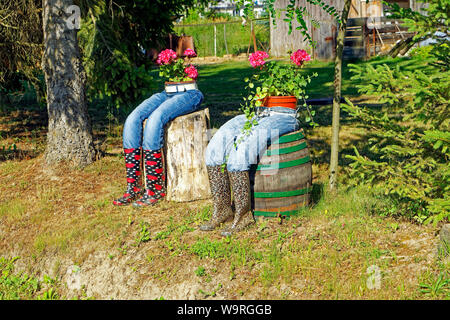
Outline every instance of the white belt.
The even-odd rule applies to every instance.
[[[190,83],[186,84],[181,84],[165,85],[165,89],[166,93],[171,93],[184,92],[190,90],[198,89],[197,83]]]
[[[267,110],[271,108],[267,108],[261,111],[260,109],[259,111],[256,115],[262,117],[269,116],[276,114],[291,116],[296,118],[297,114],[297,112],[288,113],[271,110]]]

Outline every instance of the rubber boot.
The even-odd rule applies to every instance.
[[[240,231],[251,224],[255,223],[255,220],[251,211],[251,199],[250,188],[249,171],[237,171],[235,172],[228,172],[229,177],[231,186],[233,192],[233,196],[235,207],[235,213],[234,218],[230,226],[222,232],[222,236],[229,236],[236,232]]]
[[[128,205],[134,200],[138,198],[142,195],[143,188],[141,182],[141,148],[135,148],[137,149],[131,148],[133,149],[124,149],[125,157],[125,162],[127,181],[127,189],[121,198],[114,200],[112,204],[119,206]]]
[[[162,154],[161,149],[157,150],[143,150],[144,159],[146,188],[143,196],[137,200],[133,203],[133,207],[138,208],[154,205],[164,198],[166,194],[165,187],[165,178],[162,158]]]
[[[229,179],[228,174],[226,168],[222,168],[222,166],[207,166],[207,170],[208,174],[212,197],[213,197],[213,213],[210,219],[207,223],[200,225],[199,229],[203,231],[209,231],[213,230],[218,227],[221,223],[225,222],[233,218],[233,212],[231,208],[231,192]]]

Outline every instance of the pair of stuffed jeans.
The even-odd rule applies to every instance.
[[[205,161],[207,166],[218,166],[226,163],[227,171],[245,171],[250,169],[251,165],[257,164],[259,158],[270,144],[275,141],[282,135],[295,131],[299,129],[299,124],[296,118],[296,111],[291,109],[280,107],[274,107],[269,109],[265,108],[266,114],[260,113],[255,117],[257,124],[252,129],[249,135],[242,134],[242,130],[247,120],[246,115],[240,115],[233,118],[227,122],[214,134],[207,147],[205,155]]]
[[[163,147],[164,139],[164,126],[170,121],[179,116],[193,112],[197,110],[204,98],[200,90],[195,89],[183,92],[171,93],[162,92],[154,94],[137,106],[127,118],[124,125],[123,134],[123,149],[138,148],[142,146],[144,150],[158,150]],[[142,124],[145,119],[147,119],[146,126],[142,135]]]

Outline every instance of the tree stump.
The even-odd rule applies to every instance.
[[[166,199],[172,201],[183,202],[210,198],[210,192],[209,181],[204,160],[204,155],[208,142],[208,132],[210,121],[209,109],[206,108],[201,110],[179,117],[168,123],[165,129],[164,150],[164,156],[166,180]]]

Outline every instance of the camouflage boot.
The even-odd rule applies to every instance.
[[[200,226],[200,230],[205,231],[210,231],[218,227],[222,223],[234,217],[231,207],[231,193],[230,184],[226,168],[222,168],[221,166],[207,166],[207,170],[210,184],[211,191],[213,199],[213,206],[214,210],[212,216],[208,222]]]
[[[229,176],[232,190],[233,190],[233,196],[235,207],[235,213],[233,221],[229,227],[222,232],[222,236],[229,236],[236,232],[238,232],[242,230],[255,222],[253,215],[251,211],[251,201],[250,188],[249,171],[237,171],[235,172],[229,172]]]

